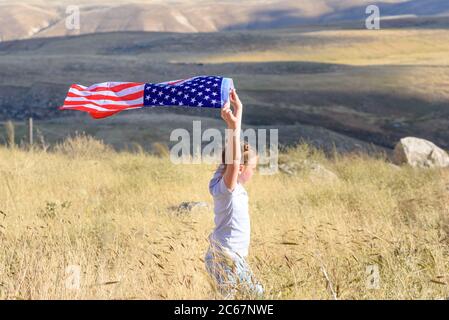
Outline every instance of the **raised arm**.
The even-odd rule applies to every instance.
[[[221,115],[227,125],[228,131],[228,140],[225,147],[225,153],[226,155],[225,160],[226,168],[223,176],[224,182],[229,191],[233,191],[237,184],[241,161],[240,137],[243,106],[235,90],[232,90],[230,96],[230,101],[222,108]],[[232,110],[230,109],[232,104]]]

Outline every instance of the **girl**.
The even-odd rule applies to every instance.
[[[257,163],[257,154],[245,143],[242,154],[240,142],[241,124],[243,106],[235,90],[231,90],[230,99],[221,110],[221,115],[227,125],[229,137],[222,158],[222,163],[215,173],[209,184],[209,190],[214,199],[215,227],[212,233],[209,237],[210,245],[205,257],[206,268],[208,272],[215,280],[221,294],[226,298],[234,298],[236,293],[251,297],[261,297],[263,293],[263,288],[255,279],[246,259],[250,242],[250,221],[248,209],[248,195],[243,185],[251,179]]]

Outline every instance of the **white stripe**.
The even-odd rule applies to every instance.
[[[86,88],[87,87],[79,85],[78,86],[85,88],[87,90],[91,90],[95,89],[99,87],[109,87],[107,88],[114,87],[120,85],[126,84],[130,84],[133,82],[104,82],[102,83],[94,84]]]
[[[92,104],[85,104],[83,105],[63,105],[63,108],[67,108],[68,109],[80,107],[80,106],[92,109],[99,111],[107,111],[105,112],[114,111],[118,111],[121,109],[108,109],[96,106]]]
[[[124,100],[120,101],[108,100],[103,99],[95,100],[83,97],[68,97],[64,100],[67,101],[88,102],[94,102],[100,104],[104,104],[121,106],[125,106],[139,104],[143,104],[143,97],[133,100]]]
[[[73,109],[79,107],[84,107],[96,110],[102,112],[108,112],[121,111],[139,109],[144,107],[131,107],[123,109],[107,109],[95,106],[96,105],[87,104],[85,105],[71,106],[69,106],[65,105],[61,107],[64,109]]]
[[[69,92],[80,96],[85,96],[85,97],[93,95],[103,95],[107,96],[120,97],[135,93],[142,91],[143,95],[144,85],[137,85],[139,86],[128,88],[118,92],[109,91],[99,91],[95,92],[85,91],[81,91],[75,88],[71,88],[70,87]]]
[[[169,83],[178,82],[174,86],[182,84],[196,78],[197,77],[193,77],[191,78],[185,79],[181,79],[170,81],[159,83],[161,85],[168,85]],[[179,82],[176,81],[181,81]]]

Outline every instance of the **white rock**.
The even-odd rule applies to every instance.
[[[179,212],[191,212],[199,208],[210,208],[210,205],[206,202],[183,202],[175,209]]]
[[[313,180],[337,180],[338,176],[333,172],[316,162],[307,160],[304,160],[300,162],[294,162],[284,163],[279,165],[279,171],[288,175],[293,176],[297,174],[298,172],[303,171],[307,172],[309,177]]]
[[[398,165],[406,163],[414,167],[425,167],[429,168],[440,167],[449,167],[449,156],[446,151],[438,147],[433,143],[427,140],[413,137],[407,137],[400,140],[394,149],[393,162]]]

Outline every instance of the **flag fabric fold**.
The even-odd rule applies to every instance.
[[[106,118],[122,111],[156,106],[165,107],[192,107],[221,108],[229,99],[230,90],[234,88],[233,79],[216,76],[199,76],[192,78],[153,84],[154,83],[120,82],[108,82],[92,85],[88,87],[77,84],[73,84],[69,90],[63,106],[58,109],[63,110],[75,110],[87,112],[95,119]]]

